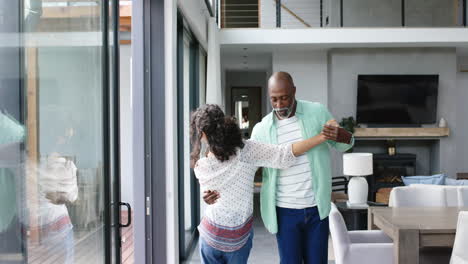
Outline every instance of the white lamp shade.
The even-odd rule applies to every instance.
[[[372,153],[349,153],[343,155],[343,174],[349,176],[367,176],[373,174],[373,157]]]

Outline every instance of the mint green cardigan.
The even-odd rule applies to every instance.
[[[354,143],[354,136],[350,144],[339,143],[332,141],[327,141],[326,144],[321,144],[308,151],[307,155],[311,168],[311,175],[315,197],[317,203],[319,214],[321,219],[325,218],[329,215],[331,198],[331,171],[329,146],[343,152],[351,148]],[[295,116],[298,118],[303,138],[309,138],[319,134],[322,130],[324,124],[329,120],[334,118],[323,104],[297,100],[297,104]],[[277,233],[278,229],[276,210],[276,196],[278,169],[267,168],[263,168],[263,176],[261,192],[261,214],[265,227],[273,234]],[[277,135],[276,118],[272,112],[262,119],[260,123],[256,124],[253,130],[251,139],[266,143],[277,144]]]

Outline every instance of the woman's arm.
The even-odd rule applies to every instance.
[[[327,140],[325,136],[321,132],[320,134],[302,141],[298,142],[292,144],[292,151],[294,156],[296,157],[301,155],[308,151],[314,147],[326,141]]]
[[[292,144],[288,144],[278,145],[262,143],[257,141],[251,140],[246,141],[246,144],[243,150],[240,158],[242,162],[248,163],[258,167],[266,167],[280,169],[288,168],[296,162],[296,157],[306,152],[312,148],[326,141],[325,135],[320,134],[311,138]]]

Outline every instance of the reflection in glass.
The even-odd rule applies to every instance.
[[[190,155],[189,134],[190,104],[190,92],[192,84],[190,79],[191,75],[191,64],[194,63],[190,48],[191,42],[190,37],[184,32],[183,61],[183,76],[184,94],[183,92],[184,101],[183,112],[184,120],[183,124],[184,128],[184,137],[186,140],[187,144],[184,144],[184,181],[183,185],[184,209],[184,224],[185,240],[188,245],[195,225],[192,220],[192,189],[191,187],[193,179],[191,174],[190,163]]]
[[[249,127],[248,107],[249,107],[248,101],[236,101],[235,104],[235,110],[236,108],[235,116],[239,126],[241,130],[247,130],[250,128]],[[245,96],[246,98],[248,97],[246,96]]]
[[[104,263],[103,198],[103,177],[102,172],[103,156],[102,81],[103,73],[101,56],[102,40],[101,2],[84,0],[20,0],[20,1],[0,1],[0,82],[0,263]]]

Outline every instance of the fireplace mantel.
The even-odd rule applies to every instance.
[[[354,137],[359,140],[376,140],[399,139],[434,139],[436,140],[450,135],[450,128],[428,127],[430,128],[355,128]]]

